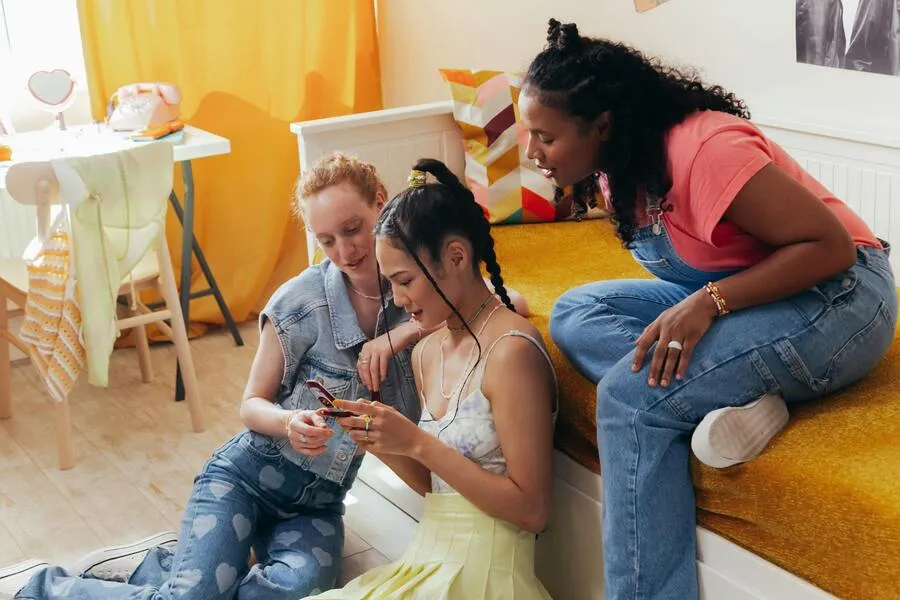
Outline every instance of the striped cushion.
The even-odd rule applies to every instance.
[[[555,187],[526,156],[527,133],[519,119],[517,103],[521,84],[521,74],[498,71],[476,70],[440,69],[440,73],[450,87],[454,117],[461,130],[465,148],[465,175],[467,183],[492,224],[550,222],[572,218],[571,203],[565,202],[557,204],[554,198]],[[586,218],[604,216],[604,210],[590,210]]]

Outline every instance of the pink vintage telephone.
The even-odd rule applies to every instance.
[[[115,131],[138,131],[156,127],[178,119],[180,111],[181,93],[176,85],[165,83],[137,83],[121,87],[111,98],[108,107],[108,124]]]

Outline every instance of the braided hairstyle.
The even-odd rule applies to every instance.
[[[465,320],[445,296],[428,270],[418,257],[418,252],[424,249],[435,263],[440,261],[443,244],[448,235],[458,235],[468,240],[473,248],[473,264],[476,269],[483,261],[497,295],[510,310],[515,310],[505,287],[496,255],[489,222],[473,194],[445,164],[435,159],[420,159],[412,169],[431,174],[439,182],[405,189],[390,201],[382,212],[375,227],[375,235],[399,240],[403,246],[412,256],[436,290],[464,324]]]
[[[665,136],[668,130],[696,111],[709,110],[724,112],[748,119],[750,114],[744,102],[718,85],[710,86],[703,84],[695,73],[669,66],[626,45],[607,40],[580,36],[576,25],[550,19],[546,47],[531,62],[523,82],[523,88],[532,88],[541,103],[591,123],[608,110],[610,117],[610,135],[603,152],[605,173],[608,177],[613,214],[618,236],[626,246],[630,245],[637,225],[636,203],[639,189],[643,188],[647,195],[664,198],[673,185],[667,167]],[[576,206],[582,206],[590,200],[580,191]]]
[[[374,235],[399,241],[402,246],[413,258],[434,289],[462,323],[467,332],[473,337],[477,350],[476,366],[480,361],[483,353],[481,344],[466,319],[446,296],[418,254],[423,248],[434,263],[440,261],[443,244],[448,235],[460,235],[469,241],[473,250],[473,267],[477,270],[483,261],[495,291],[509,310],[515,311],[504,285],[490,232],[490,225],[480,205],[476,202],[473,194],[441,161],[434,159],[420,159],[412,169],[431,174],[438,182],[405,189],[392,199],[382,211],[374,229]],[[455,419],[459,405],[457,401],[451,420],[439,428],[438,437]],[[464,389],[467,381],[474,372],[474,365],[466,374],[460,390]],[[386,302],[382,287],[382,304]],[[388,330],[388,342],[393,347]]]

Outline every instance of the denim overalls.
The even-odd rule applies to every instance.
[[[689,466],[691,432],[705,415],[715,409],[746,404],[767,393],[780,394],[788,404],[816,399],[858,380],[874,367],[893,341],[897,312],[897,291],[886,250],[859,246],[853,268],[789,299],[741,310],[716,320],[697,345],[683,381],[673,381],[666,388],[647,385],[649,357],[638,374],[631,367],[636,339],[661,313],[705,286],[734,272],[704,272],[688,266],[674,250],[666,230],[665,217],[650,207],[651,223],[636,232],[632,252],[635,260],[658,279],[595,282],[569,290],[559,299],[552,313],[550,328],[553,341],[584,376],[597,383],[597,430],[603,489],[603,538],[606,600],[645,598],[679,600],[698,597],[694,495]]]
[[[291,600],[334,588],[340,566],[344,535],[343,523],[344,497],[353,482],[363,458],[350,436],[330,419],[335,432],[323,454],[311,458],[293,451],[285,438],[275,438],[246,430],[216,450],[194,482],[194,489],[184,513],[176,552],[154,547],[126,583],[71,577],[61,567],[51,567],[33,577],[16,598],[123,599],[241,599]],[[289,409],[315,409],[321,406],[304,384],[307,379],[319,379],[338,399],[370,398],[355,369],[359,351],[367,338],[360,328],[340,270],[327,260],[308,269],[279,288],[261,313],[260,324],[269,319],[275,328],[284,353],[285,373],[276,403]],[[416,423],[420,410],[408,349],[397,354],[382,386],[382,401],[395,407]],[[387,298],[388,307],[379,314],[376,334],[402,324],[408,317]],[[258,562],[250,569],[247,564],[251,545]]]

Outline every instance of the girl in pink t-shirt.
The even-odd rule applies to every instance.
[[[816,400],[865,376],[883,356],[893,339],[897,315],[897,294],[886,245],[877,239],[863,221],[754,126],[744,102],[717,86],[709,86],[621,44],[579,36],[576,26],[551,20],[547,46],[530,64],[519,99],[519,113],[529,133],[528,156],[561,188],[594,176],[608,179],[609,205],[618,236],[655,279],[599,282],[569,290],[558,300],[551,318],[551,336],[570,361],[598,386],[597,429],[604,495],[605,598],[697,598],[695,505],[689,467],[691,447],[702,462],[723,468],[754,458],[788,422],[787,404]]]

